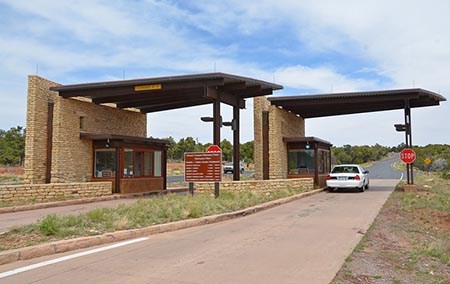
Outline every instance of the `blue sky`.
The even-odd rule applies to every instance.
[[[129,79],[210,72],[223,72],[256,78],[281,84],[286,88],[274,95],[291,95],[417,87],[431,90],[450,98],[450,34],[449,1],[255,1],[230,0],[214,1],[104,1],[0,0],[0,129],[8,129],[17,125],[25,125],[27,74],[37,74],[50,80],[65,84],[111,80]],[[394,131],[393,124],[403,122],[402,110],[305,120],[307,136],[316,136],[338,145],[349,144],[358,145],[369,144],[396,145],[404,141],[403,135]],[[211,115],[212,105],[148,114],[148,135],[161,138],[171,136],[177,139],[190,135],[204,143],[212,141],[212,127],[200,121],[199,117]],[[441,106],[412,110],[413,142],[420,145],[439,143],[450,144],[450,102],[443,102]],[[242,142],[253,140],[252,100],[248,100],[246,110],[241,112]],[[223,105],[224,120],[232,119],[231,109]],[[231,130],[223,128],[222,137],[231,140]]]

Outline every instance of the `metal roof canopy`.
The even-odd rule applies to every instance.
[[[293,96],[275,97],[269,98],[270,103],[305,118],[324,117],[328,116],[360,113],[400,109],[404,109],[404,118],[405,122],[404,126],[406,146],[407,148],[412,146],[411,116],[411,108],[418,107],[434,106],[439,105],[441,101],[446,101],[446,98],[436,93],[418,88],[412,89],[404,89],[364,92],[336,93],[315,95]],[[414,184],[413,171],[413,164],[407,164],[407,184]]]
[[[245,77],[223,73],[207,73],[200,74],[151,78],[91,83],[81,84],[65,85],[49,88],[58,92],[62,98],[79,97],[90,98],[94,104],[113,103],[119,108],[134,108],[138,109],[143,113],[147,113],[182,108],[212,103],[217,100],[232,106],[237,106],[241,109],[245,108],[245,103],[244,99],[258,96],[271,95],[274,90],[283,89],[280,85]]]
[[[122,135],[106,134],[101,134],[84,132],[80,132],[80,139],[84,139],[96,141],[97,140],[114,140],[121,141],[127,143],[134,143],[150,145],[166,145],[170,143],[169,140],[164,139],[146,138],[142,137],[126,136]]]
[[[273,97],[268,98],[272,105],[275,105],[300,116],[304,118],[311,118],[360,113],[368,112],[392,110],[405,108],[406,100],[411,108],[439,105],[440,101],[446,101],[445,97],[430,91],[416,88],[414,89],[405,89],[378,91],[362,92],[337,93],[312,95]]]
[[[50,88],[64,98],[79,97],[90,98],[94,104],[113,103],[120,109],[129,108],[136,108],[142,113],[147,113],[209,104],[213,103],[213,144],[220,145],[220,129],[223,125],[220,110],[220,102],[233,106],[233,164],[234,168],[233,175],[233,180],[239,180],[240,144],[239,131],[240,117],[239,110],[245,108],[245,99],[260,96],[271,95],[274,90],[283,89],[281,85],[271,83],[251,78],[223,73],[206,73],[200,74],[151,78],[80,84],[59,86]],[[216,183],[216,198],[219,193],[218,183]]]

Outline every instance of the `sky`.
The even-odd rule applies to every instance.
[[[215,1],[203,0],[136,0],[132,1],[64,0],[0,0],[0,130],[26,124],[27,75],[37,75],[62,84],[69,84],[215,72],[221,72],[255,78],[283,85],[285,89],[274,92],[273,96],[281,96],[406,88],[423,88],[440,94],[450,100],[450,16],[450,1],[401,1],[340,1],[262,0],[258,1],[228,0]],[[395,132],[393,124],[404,122],[403,110],[390,111],[310,119],[306,119],[306,135],[328,140],[335,145],[375,145],[394,146],[404,142],[404,133]],[[200,121],[200,116],[212,116],[212,105],[202,106],[148,114],[148,136],[162,138],[173,136],[176,140],[190,136],[205,144],[212,141],[212,125]],[[450,102],[444,102],[438,107],[416,108],[412,109],[413,143],[417,145],[438,144],[450,144]],[[249,99],[245,110],[241,111],[241,142],[253,140],[253,101]],[[232,120],[232,108],[222,104],[223,121]],[[232,133],[228,126],[221,130],[222,138],[232,141]]]

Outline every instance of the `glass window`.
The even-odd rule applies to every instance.
[[[134,174],[136,177],[140,177],[142,174],[142,166],[143,152],[135,152],[135,161]]]
[[[110,178],[115,177],[116,171],[116,149],[112,148],[113,149],[95,149],[95,154],[94,173],[94,177],[99,178]]]
[[[151,176],[152,174],[153,160],[153,156],[151,152],[145,152],[144,155],[144,175],[147,176]]]
[[[162,168],[162,162],[161,164],[162,156],[162,152],[160,151],[155,151],[154,154],[154,176],[158,176],[159,177],[161,176]]]
[[[319,163],[318,167],[319,173],[323,174],[325,173],[329,173],[329,151],[323,150],[319,150]]]
[[[133,177],[134,175],[133,155],[134,153],[133,149],[124,149],[124,177]]]
[[[289,174],[314,173],[315,169],[315,159],[314,150],[289,150],[288,154],[288,158]]]

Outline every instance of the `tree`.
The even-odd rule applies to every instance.
[[[0,130],[0,164],[7,165],[23,165],[24,160],[25,148],[25,130],[22,126],[19,126],[11,128],[8,131]]]
[[[246,163],[253,163],[254,161],[254,142],[252,141],[250,141],[243,144],[242,143],[240,149],[241,159]]]
[[[232,161],[233,146],[232,146],[231,142],[225,139],[223,139],[220,146],[222,150],[222,159],[226,161]]]

